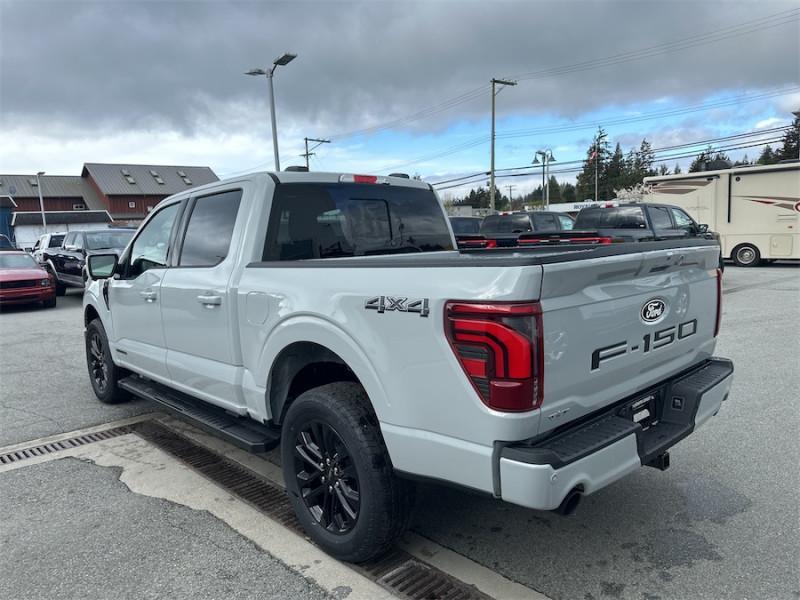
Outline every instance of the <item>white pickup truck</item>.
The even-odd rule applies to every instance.
[[[85,293],[86,353],[92,388],[102,402],[116,402],[132,394],[150,399],[256,453],[280,445],[287,492],[300,521],[314,542],[341,559],[360,562],[386,551],[407,525],[415,478],[430,478],[474,489],[525,507],[571,513],[581,498],[646,465],[667,468],[670,448],[717,412],[730,391],[733,367],[729,360],[712,357],[720,321],[721,286],[716,242],[697,240],[458,251],[441,203],[427,183],[402,178],[339,174],[285,172],[253,174],[196,188],[163,200],[144,222],[123,254],[90,256],[91,281]]]

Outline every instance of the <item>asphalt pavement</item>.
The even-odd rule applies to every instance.
[[[723,323],[716,354],[733,359],[736,368],[733,391],[718,416],[672,450],[672,466],[666,473],[646,468],[583,500],[576,514],[567,518],[517,507],[463,491],[430,484],[420,484],[414,527],[415,532],[552,598],[576,599],[631,598],[642,600],[697,598],[800,599],[800,510],[796,494],[800,486],[800,410],[800,320],[800,267],[772,265],[753,269],[727,268],[724,279]],[[0,598],[41,597],[129,597],[134,574],[154,580],[144,591],[152,595],[205,598],[216,597],[306,597],[321,593],[307,581],[202,512],[183,513],[185,507],[127,492],[114,471],[68,458],[0,474],[0,501],[4,508],[0,539],[8,551],[0,561]],[[156,407],[142,400],[109,407],[95,401],[86,374],[79,294],[70,293],[53,310],[12,308],[0,311],[0,446],[154,411]],[[186,554],[197,545],[199,564],[222,576],[198,575],[191,585]],[[117,587],[96,588],[84,561],[120,580]],[[265,577],[275,573],[281,582],[257,589],[247,563],[264,568]],[[54,575],[66,565],[77,571],[65,580]],[[183,570],[178,582],[168,582],[171,565]],[[168,520],[188,525],[182,529],[169,526]],[[33,555],[46,557],[36,569]],[[155,559],[144,555],[147,546]],[[219,560],[210,563],[212,550]]]
[[[117,405],[104,405],[97,401],[92,391],[87,374],[83,334],[82,309],[82,291],[69,289],[67,295],[59,298],[55,309],[44,309],[37,306],[8,306],[0,310],[0,447],[42,437],[70,431],[156,410],[154,405],[139,399]]]

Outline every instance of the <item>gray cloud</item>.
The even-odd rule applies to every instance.
[[[257,107],[255,119],[261,124],[267,83],[241,74],[253,66],[263,66],[286,49],[300,54],[298,59],[275,76],[282,119],[304,124],[317,135],[331,135],[400,117],[487,83],[489,79],[570,64],[712,31],[797,7],[795,2],[584,2],[418,2],[408,3],[216,2],[30,1],[4,0],[0,6],[0,117],[4,123],[61,123],[80,128],[173,129],[192,134],[209,123],[247,127],[250,107]],[[618,65],[525,82],[502,96],[502,111],[572,117],[599,107],[674,96],[691,101],[720,90],[769,88],[799,82],[798,22],[785,25],[694,48]],[[411,126],[416,128],[442,127],[451,120],[486,117],[488,94]]]

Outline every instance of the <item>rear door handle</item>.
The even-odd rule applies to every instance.
[[[197,301],[205,306],[210,307],[216,306],[221,304],[222,300],[221,296],[217,295],[207,294],[197,296]]]
[[[150,290],[140,291],[139,294],[146,302],[155,302],[157,298],[157,292]]]

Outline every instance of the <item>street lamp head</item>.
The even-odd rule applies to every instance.
[[[549,155],[549,161],[553,162],[557,160],[556,159],[552,153],[552,150]]]
[[[41,171],[37,173],[37,177],[43,176],[46,173],[43,171]]]
[[[266,75],[268,73],[263,69],[257,68],[259,69],[252,69],[244,73],[247,75],[256,76]]]
[[[298,56],[295,54],[289,53],[285,53],[273,61],[273,64],[277,66],[284,66],[286,65]]]
[[[532,164],[536,165],[541,163],[540,162],[538,158],[538,152],[535,153],[534,159],[532,163]]]

